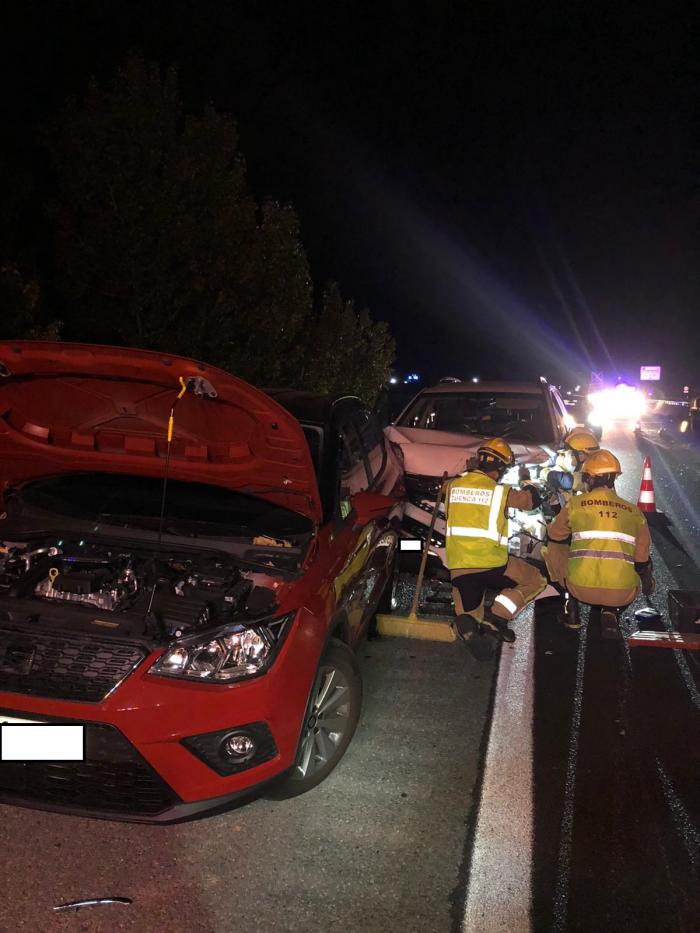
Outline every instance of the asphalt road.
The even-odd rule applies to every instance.
[[[628,649],[623,639],[604,640],[592,614],[579,634],[563,631],[546,605],[537,608],[532,655],[532,766],[533,776],[530,917],[519,929],[550,931],[647,931],[685,933],[700,927],[700,671],[697,653],[645,648]],[[624,471],[619,490],[626,498],[637,501],[643,456],[650,454],[658,508],[665,511],[672,525],[652,527],[657,590],[652,603],[666,615],[667,590],[678,587],[700,589],[697,556],[700,497],[700,457],[695,449],[676,447],[671,450],[621,431],[603,439],[621,458]],[[633,611],[647,604],[643,598],[628,611],[631,629]]]
[[[366,699],[360,727],[344,761],[327,781],[310,794],[284,803],[263,799],[220,816],[179,826],[157,827],[102,822],[1,806],[0,930],[347,931],[510,933],[581,931],[695,931],[700,913],[700,680],[696,653],[626,649],[623,640],[602,640],[593,619],[577,634],[558,627],[551,604],[538,603],[535,614],[516,623],[519,639],[494,662],[479,664],[457,645],[383,639],[365,644],[361,654]],[[622,432],[604,439],[623,459],[622,494],[636,501],[643,455],[651,454],[658,503],[673,523],[652,531],[658,590],[654,602],[665,611],[668,588],[699,588],[700,453],[685,446],[665,447]],[[55,916],[51,907],[66,900],[105,895],[127,896],[133,902]]]

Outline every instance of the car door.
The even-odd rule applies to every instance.
[[[345,614],[350,632],[350,639],[354,644],[371,617],[391,573],[398,537],[391,524],[391,510],[361,527],[357,526],[351,498],[359,492],[370,490],[377,491],[386,467],[386,453],[383,449],[382,434],[376,426],[369,428],[368,413],[360,408],[347,408],[338,425],[340,452],[338,464],[338,504],[336,509],[334,539],[344,549],[345,559],[335,579],[336,604]]]

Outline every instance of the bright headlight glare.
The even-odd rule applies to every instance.
[[[592,407],[588,420],[593,426],[601,426],[612,421],[637,421],[646,413],[647,405],[647,400],[644,394],[640,391],[624,384],[620,384],[613,389],[606,389],[589,395],[588,399]]]
[[[216,683],[228,683],[256,675],[268,666],[274,655],[276,646],[293,615],[255,626],[231,625],[204,636],[195,636],[180,640],[165,651],[149,671],[153,674]]]

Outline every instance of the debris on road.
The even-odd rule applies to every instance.
[[[125,897],[105,897],[103,898],[93,898],[80,900],[57,905],[52,908],[54,912],[60,912],[69,910],[73,910],[77,911],[82,908],[89,907],[102,906],[114,904],[122,904],[127,905],[132,903],[132,899]]]

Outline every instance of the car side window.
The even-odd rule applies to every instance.
[[[378,426],[375,418],[368,409],[356,410],[353,416],[353,420],[356,427],[369,476],[370,484],[375,484],[385,465],[385,457],[384,436]]]
[[[338,494],[339,510],[342,518],[346,518],[352,509],[351,498],[354,494],[368,489],[370,482],[367,472],[365,456],[359,435],[351,419],[347,419],[340,426],[340,445]]]

